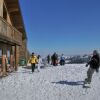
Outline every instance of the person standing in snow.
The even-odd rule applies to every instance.
[[[32,53],[32,54],[29,61],[31,64],[32,69],[32,73],[33,73],[36,65],[38,61],[38,60],[34,53]]]
[[[58,56],[55,52],[52,56],[52,64],[53,66],[57,66],[58,64]]]
[[[90,66],[87,72],[87,78],[85,79],[85,83],[88,84],[90,84],[92,79],[93,73],[96,72],[94,71],[99,72],[100,59],[99,54],[97,50],[94,50],[93,53],[93,55],[91,59],[86,65],[87,68],[89,64]]]
[[[47,57],[47,61],[49,65],[50,63],[51,58],[49,54]]]
[[[61,66],[65,64],[65,58],[63,54],[62,54],[60,58],[60,64]]]
[[[37,68],[39,73],[40,69],[42,63],[42,59],[40,55],[38,55],[38,68]]]

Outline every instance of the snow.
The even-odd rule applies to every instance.
[[[92,87],[87,89],[82,87],[83,82],[86,77],[87,67],[85,67],[85,64],[66,64],[65,66],[49,67],[43,68],[39,71],[41,72],[37,72],[37,68],[34,73],[31,73],[31,69],[27,69],[20,67],[18,71],[10,74],[9,76],[4,78],[0,79],[0,100],[100,100],[100,73],[94,73],[93,78],[91,85],[91,86]]]

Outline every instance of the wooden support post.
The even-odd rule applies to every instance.
[[[15,71],[19,70],[18,69],[19,57],[19,48],[16,44],[15,49]]]
[[[11,72],[14,67],[14,61],[13,50],[11,46],[10,53],[10,66]]]
[[[3,0],[0,0],[0,16],[3,17]],[[0,33],[2,30],[2,26],[1,28],[2,22],[1,20],[0,23]]]
[[[0,16],[3,17],[3,0],[0,0]]]

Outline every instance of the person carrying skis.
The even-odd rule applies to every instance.
[[[32,74],[34,71],[35,67],[38,62],[38,60],[34,53],[32,53],[32,54],[29,61],[31,64],[32,70]]]
[[[97,50],[94,50],[93,53],[93,55],[91,59],[86,65],[87,68],[89,64],[90,66],[87,72],[87,78],[85,80],[85,84],[90,84],[92,79],[93,73],[96,72],[94,71],[99,72],[100,59],[99,54]]]

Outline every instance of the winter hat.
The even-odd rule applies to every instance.
[[[32,55],[34,55],[34,52],[32,52]]]
[[[98,55],[99,54],[97,50],[94,50],[93,53],[93,55]]]

